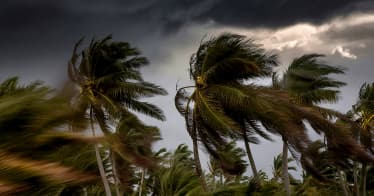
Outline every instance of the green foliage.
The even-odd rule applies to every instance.
[[[341,68],[335,67],[318,60],[319,57],[324,57],[324,55],[316,54],[307,54],[293,60],[287,70],[283,75],[282,81],[276,81],[276,86],[279,86],[287,90],[292,95],[296,97],[297,101],[307,104],[317,104],[325,101],[332,102],[337,101],[339,92],[336,88],[343,86],[345,83],[334,79],[328,76],[332,74],[343,74],[345,71]]]
[[[273,179],[277,181],[282,177],[282,166],[283,162],[282,157],[282,153],[273,158],[273,168],[272,166],[273,171]],[[296,167],[290,166],[288,166],[288,171],[296,171]],[[288,158],[288,165],[295,160],[292,158]],[[294,179],[291,174],[288,174],[291,179]]]
[[[107,183],[105,178],[109,177],[113,178],[118,192],[120,188],[124,191],[131,191],[134,182],[131,180],[134,175],[133,164],[144,167],[150,167],[154,164],[149,156],[151,153],[151,145],[159,136],[159,130],[155,127],[145,126],[130,110],[142,113],[160,120],[166,120],[160,108],[152,104],[138,100],[145,97],[151,97],[157,95],[166,95],[167,93],[164,89],[154,84],[144,81],[139,70],[142,67],[148,64],[148,60],[141,56],[140,52],[135,48],[131,47],[129,43],[123,42],[113,42],[110,35],[100,40],[92,40],[89,46],[80,52],[77,52],[79,46],[83,40],[81,40],[75,45],[73,53],[68,65],[68,72],[70,80],[81,90],[72,100],[78,111],[82,114],[82,118],[76,118],[75,121],[79,121],[87,116],[87,112],[94,130],[94,122],[97,122],[105,136],[107,146],[110,150],[109,157],[106,161],[110,167],[106,169],[109,174],[105,175],[100,167],[104,187]],[[98,164],[101,165],[99,155],[96,155],[98,159]],[[107,186],[106,194],[110,193]],[[113,126],[118,128],[112,131]],[[72,122],[73,127],[76,122]]]
[[[111,117],[120,118],[123,111],[127,111],[128,108],[145,114],[164,121],[165,118],[160,109],[154,105],[137,100],[143,97],[151,97],[155,95],[167,95],[166,91],[157,85],[144,81],[138,68],[148,65],[148,60],[144,57],[140,56],[140,52],[125,42],[113,42],[110,35],[101,40],[92,40],[89,47],[77,54],[78,46],[81,44],[82,40],[75,45],[73,53],[68,65],[69,78],[81,88],[81,95],[77,105],[88,105],[83,103],[79,104],[79,102],[89,102],[94,111],[94,115],[96,119],[103,128],[109,115]]]
[[[192,165],[191,151],[189,151],[186,145],[179,145],[177,149],[172,153],[168,153],[165,158],[161,164],[159,169],[152,174],[155,180],[153,186],[153,194],[162,196],[165,195],[174,195],[178,196],[187,195],[198,195],[201,193],[202,189],[199,178],[195,173],[195,169],[193,163]]]
[[[231,34],[222,34],[222,35],[203,42],[199,47],[196,53],[192,55],[190,63],[190,74],[196,85],[194,92],[190,96],[183,88],[178,91],[175,99],[177,108],[180,113],[185,116],[187,129],[193,140],[199,140],[205,147],[211,156],[215,159],[221,161],[220,165],[223,169],[232,174],[239,174],[243,172],[243,162],[228,158],[226,149],[230,146],[229,138],[241,138],[244,130],[244,122],[249,118],[246,118],[250,112],[243,107],[245,102],[247,106],[251,97],[246,94],[242,84],[242,80],[271,74],[271,67],[276,65],[276,56],[267,54],[260,46],[242,36]],[[189,108],[191,103],[194,103],[193,109]],[[230,168],[238,168],[233,170]],[[257,131],[260,129],[253,129]]]
[[[15,191],[24,191],[42,186],[49,187],[58,186],[62,183],[67,187],[95,180],[95,176],[88,173],[84,173],[82,168],[67,164],[59,159],[50,159],[49,154],[71,145],[94,142],[95,140],[80,135],[67,133],[63,130],[74,115],[73,111],[69,106],[68,101],[58,96],[51,94],[51,90],[40,83],[33,83],[27,86],[19,86],[16,78],[11,78],[0,84],[0,108],[2,112],[0,114],[0,156],[2,160],[0,164],[0,180],[4,182],[6,188],[0,190],[1,193],[4,194]]]

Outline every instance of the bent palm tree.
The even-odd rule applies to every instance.
[[[357,119],[356,122],[360,122],[359,123],[362,129],[361,131],[357,132],[359,140],[364,147],[372,154],[374,154],[373,136],[374,132],[374,83],[368,84],[365,83],[361,86],[357,103],[354,105],[352,111],[351,111]],[[365,196],[366,194],[366,182],[368,169],[371,167],[364,163],[361,164],[360,179],[360,183],[356,185],[359,189],[357,192],[361,193]]]
[[[307,54],[293,60],[285,73],[284,73],[281,81],[277,81],[273,74],[273,86],[284,89],[295,99],[295,102],[311,106],[323,102],[334,102],[338,100],[339,90],[332,88],[337,88],[346,84],[342,82],[333,79],[327,76],[333,74],[342,74],[344,73],[343,69],[328,65],[317,59],[324,56],[323,55],[317,54]],[[288,146],[286,138],[282,136],[283,142],[283,181],[288,195],[290,195],[288,168],[288,150]]]
[[[198,176],[203,177],[199,161],[197,141],[201,141],[204,146],[212,156],[214,158],[221,161],[221,165],[223,169],[235,174],[243,171],[242,166],[232,162],[222,152],[230,142],[226,141],[229,137],[242,138],[247,142],[246,129],[244,125],[246,121],[246,116],[240,115],[229,114],[224,111],[224,104],[231,104],[235,107],[239,107],[238,102],[240,98],[235,96],[244,94],[240,91],[243,87],[242,80],[262,76],[268,76],[271,72],[271,66],[276,64],[275,56],[265,54],[264,50],[250,40],[247,40],[242,36],[230,34],[224,34],[216,38],[213,38],[201,44],[197,52],[191,57],[190,68],[190,76],[195,82],[194,91],[190,96],[182,87],[178,92],[176,96],[176,106],[178,110],[185,118],[188,132],[193,140],[194,152]],[[207,188],[203,179],[202,179],[205,190]],[[224,97],[227,95],[233,95],[233,97]],[[193,108],[189,104],[194,103]],[[257,174],[256,169],[252,173]],[[253,166],[254,161],[250,159]],[[238,123],[235,119],[240,119]]]
[[[157,119],[164,120],[165,118],[160,109],[154,105],[138,100],[140,98],[166,94],[165,90],[151,83],[144,81],[139,71],[139,68],[149,63],[146,58],[141,56],[139,51],[125,42],[111,42],[111,35],[101,40],[92,40],[88,48],[77,54],[77,49],[82,40],[75,45],[73,53],[68,65],[69,78],[80,88],[80,93],[74,101],[78,110],[85,114],[88,110],[93,135],[95,135],[94,127],[94,123],[97,122],[102,132],[107,136],[113,133],[109,126],[128,113],[128,109],[148,115]],[[95,147],[97,156],[97,160],[103,182],[107,195],[111,195],[109,184],[105,176],[101,158],[98,152],[98,146]]]
[[[244,130],[243,123],[253,121],[262,125],[268,132],[280,135],[286,140],[294,157],[302,163],[304,167],[318,177],[318,169],[309,161],[310,157],[305,151],[311,142],[306,132],[304,121],[308,122],[317,133],[324,133],[332,151],[348,157],[355,157],[367,162],[374,162],[373,158],[364,151],[347,133],[346,127],[334,124],[325,118],[326,114],[339,116],[338,113],[309,105],[296,102],[289,95],[287,91],[270,87],[259,86],[252,84],[244,84],[243,80],[264,76],[269,76],[271,72],[271,67],[276,64],[275,57],[267,55],[263,50],[242,36],[229,34],[224,34],[202,43],[197,52],[192,56],[190,64],[190,74],[195,83],[194,90],[190,95],[181,87],[176,96],[176,104],[178,111],[184,115],[188,131],[194,143],[194,151],[197,151],[197,140],[201,142],[210,154],[218,160],[226,161],[219,153],[228,144],[228,140],[240,138]]]

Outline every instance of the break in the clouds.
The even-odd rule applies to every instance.
[[[374,42],[374,11],[373,13],[357,14],[352,14],[347,16],[337,17],[319,25],[315,25],[307,23],[300,23],[275,30],[271,29],[257,28],[250,29],[246,28],[232,29],[260,41],[266,49],[272,49],[281,52],[289,50],[296,49],[304,53],[320,53],[328,55],[339,55],[342,57],[352,59],[357,59],[357,55],[367,55],[372,52],[372,46]]]

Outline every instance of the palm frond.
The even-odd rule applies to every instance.
[[[330,77],[327,77],[327,75],[334,74],[343,74],[345,69],[325,64],[325,63],[317,59],[321,57],[324,57],[324,55],[316,54],[307,54],[293,60],[287,71],[284,73],[282,81],[278,82],[282,85],[282,88],[287,89],[290,93],[295,95],[300,102],[310,104],[317,104],[325,101],[330,102],[335,102],[338,98],[339,91],[334,89],[345,85],[345,83],[334,79]]]
[[[232,131],[239,131],[240,133],[240,125],[238,124],[232,119],[226,115],[225,114],[220,103],[212,97],[208,95],[208,96],[203,93],[205,92],[198,91],[195,96],[199,97],[195,100],[200,112],[203,114],[202,117],[203,122],[210,125],[214,129],[216,129],[222,132],[222,134],[228,134]]]
[[[244,79],[259,76],[270,76],[272,66],[277,64],[275,55],[266,54],[262,48],[251,40],[247,39],[243,36],[239,35],[226,33],[206,41],[201,44],[196,53],[192,55],[190,63],[190,71],[192,78],[196,81],[198,77],[203,77],[205,81],[209,81],[211,83]],[[225,71],[229,71],[231,73],[225,75]]]
[[[163,113],[161,109],[155,105],[151,104],[147,102],[140,101],[128,99],[122,104],[125,106],[130,109],[135,111],[149,116],[157,119],[160,120],[164,121],[166,118]]]

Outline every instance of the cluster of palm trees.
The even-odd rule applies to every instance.
[[[190,59],[190,76],[195,85],[178,88],[175,98],[175,106],[185,120],[186,129],[192,140],[192,151],[185,145],[179,145],[173,153],[164,149],[154,152],[151,144],[161,139],[158,127],[146,125],[135,114],[141,113],[159,120],[165,120],[162,110],[153,104],[143,101],[144,98],[168,94],[164,89],[143,79],[140,68],[148,64],[148,60],[140,54],[139,50],[127,43],[112,41],[111,36],[98,40],[93,39],[86,48],[80,50],[81,39],[74,47],[72,56],[68,63],[68,75],[70,80],[61,90],[52,90],[38,81],[25,86],[20,85],[16,77],[5,80],[0,85],[0,141],[0,193],[20,195],[214,195],[268,195],[272,194],[287,195],[365,195],[369,191],[374,191],[374,179],[370,178],[373,171],[374,155],[373,142],[374,106],[374,84],[364,84],[361,88],[358,101],[347,114],[321,107],[320,103],[338,101],[339,87],[346,84],[333,78],[330,74],[344,74],[344,69],[329,65],[319,59],[324,56],[317,54],[307,54],[293,60],[281,77],[273,72],[273,68],[278,65],[277,56],[267,52],[259,45],[243,36],[227,33],[203,41]],[[281,136],[284,150],[274,159],[273,176],[270,180],[263,171],[257,169],[250,145],[259,143],[259,137],[273,141],[272,135]],[[303,180],[298,180],[288,173],[295,169],[287,164],[295,159],[303,168]],[[199,149],[200,144],[210,156],[209,169],[204,171],[200,161]],[[266,87],[250,81],[259,78],[272,78],[272,84]],[[311,141],[307,132],[313,130],[321,135],[322,141]],[[253,176],[244,176],[247,166],[246,155]],[[240,141],[244,143],[244,149],[237,146]]]

